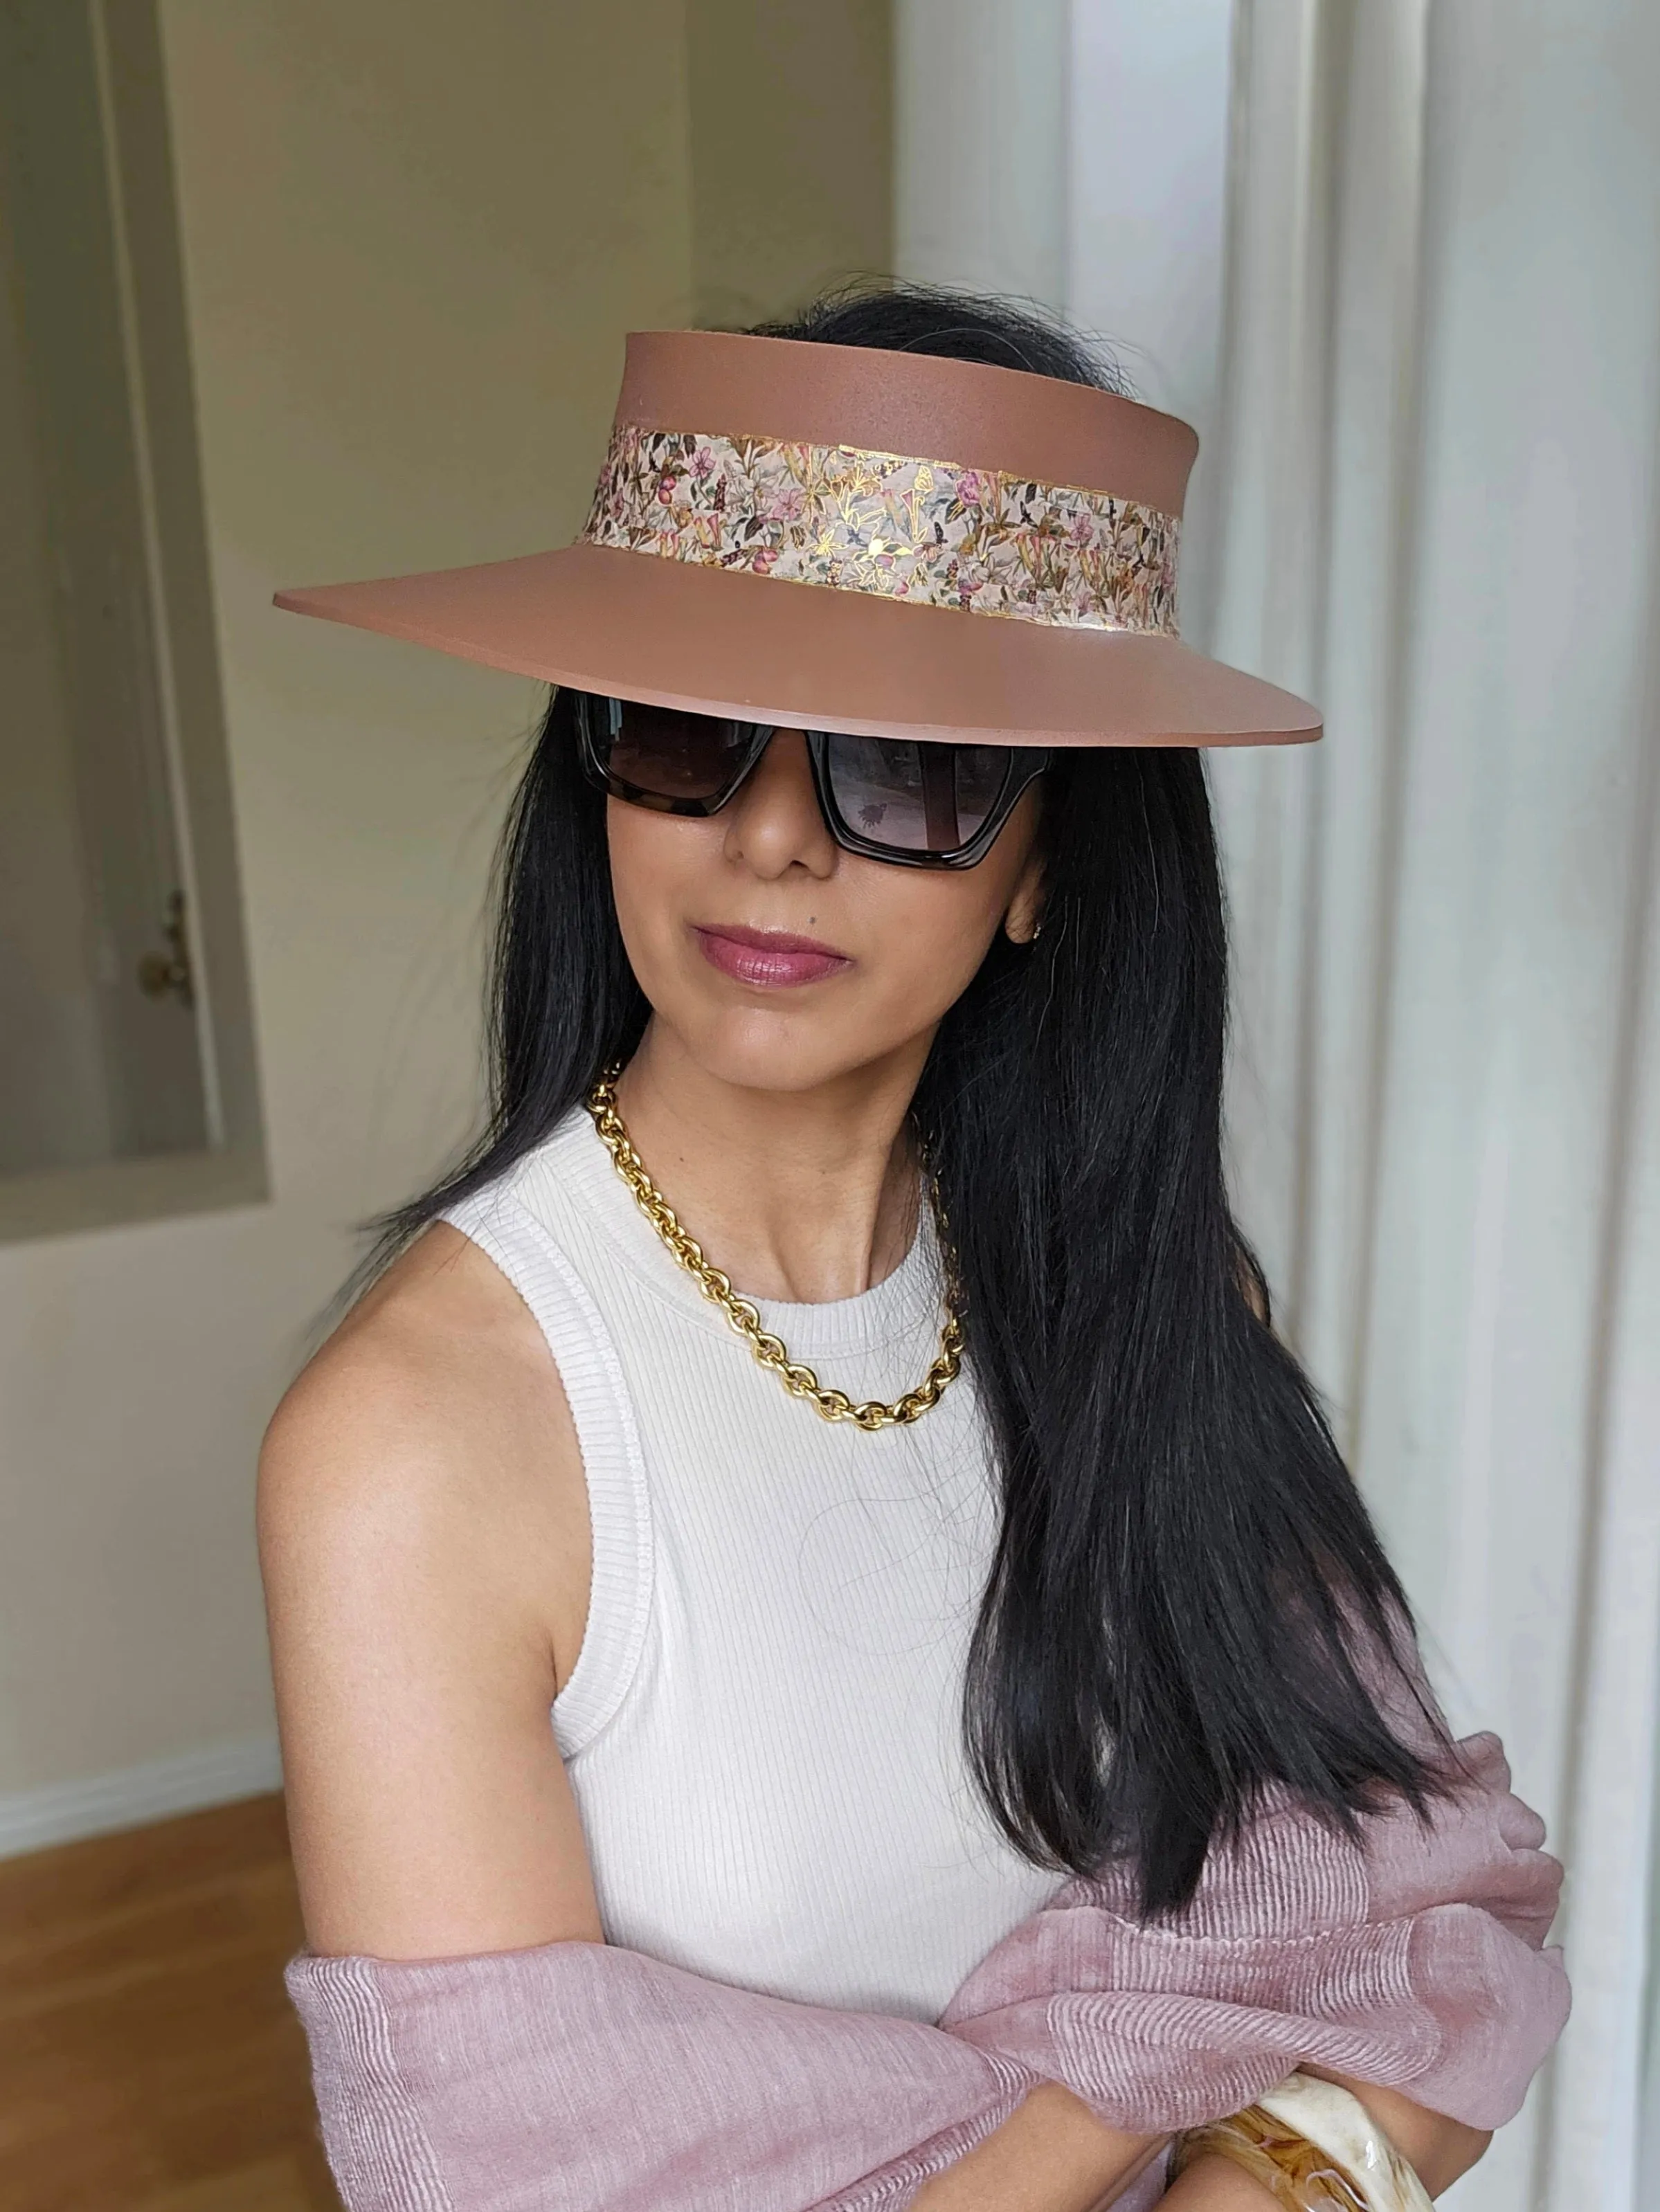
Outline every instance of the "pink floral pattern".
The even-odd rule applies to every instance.
[[[1055,625],[1176,634],[1177,519],[1125,497],[935,460],[776,439],[657,430],[617,423],[583,536],[595,544],[791,580]]]

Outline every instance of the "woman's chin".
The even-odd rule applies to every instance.
[[[684,1026],[672,1023],[681,1050],[704,1077],[736,1089],[797,1096],[835,1085],[869,1067],[874,1057],[870,1036],[838,1023],[832,1024],[802,1010],[769,1006],[723,1011],[718,1017]]]

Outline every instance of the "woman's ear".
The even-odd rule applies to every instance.
[[[1004,929],[1010,940],[1018,945],[1028,945],[1036,939],[1041,931],[1044,885],[1042,853],[1034,850],[1019,879],[1004,919]]]

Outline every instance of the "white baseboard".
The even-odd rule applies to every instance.
[[[131,1827],[273,1790],[281,1784],[280,1754],[275,1736],[265,1735],[232,1740],[90,1778],[0,1795],[0,1858]]]

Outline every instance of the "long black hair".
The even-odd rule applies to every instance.
[[[1002,1481],[1001,1527],[969,1656],[963,1719],[971,1767],[1003,1832],[1034,1863],[1086,1875],[1116,1853],[1133,1856],[1148,1914],[1173,1911],[1191,1897],[1207,1856],[1276,1784],[1346,1829],[1389,1787],[1424,1810],[1439,1768],[1400,1739],[1380,1706],[1376,1656],[1407,1670],[1408,1608],[1308,1379],[1269,1326],[1262,1273],[1230,1213],[1221,1160],[1226,962],[1223,898],[1204,771],[1192,748],[1100,748],[1067,752],[1046,779],[1044,927],[1031,947],[998,940],[939,1030],[912,1110],[939,1176],[958,1252],[970,1353],[994,1431]],[[484,1136],[459,1170],[391,1219],[388,1249],[525,1155],[640,1038],[649,1011],[626,957],[612,906],[602,801],[579,773],[569,697],[555,693],[504,837],[491,1010],[492,1110]],[[1070,331],[1004,302],[909,287],[831,296],[765,335],[941,355],[1121,389]]]

